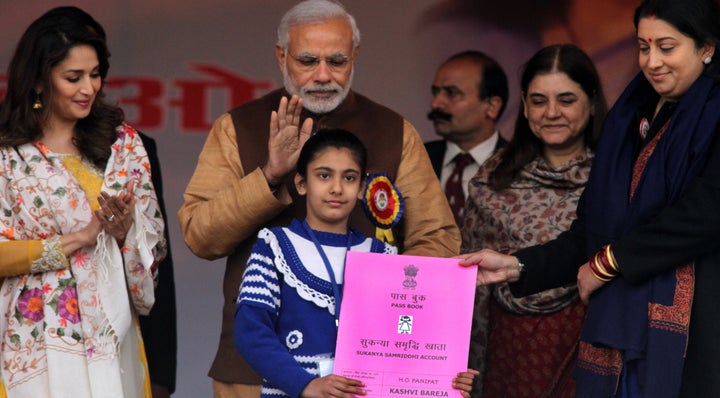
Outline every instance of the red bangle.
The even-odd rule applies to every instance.
[[[601,252],[597,252],[593,258],[597,269],[603,276],[610,278],[614,277],[615,275],[612,271],[608,269],[609,267],[602,255]]]
[[[602,271],[604,271],[610,277],[616,277],[619,273],[617,269],[611,265],[611,263],[607,254],[607,248],[610,246],[606,246],[596,254],[596,258],[597,258]]]
[[[594,276],[598,279],[604,282],[608,282],[620,273],[612,256],[609,245],[606,245],[599,251],[594,254],[589,261],[589,266]]]
[[[603,282],[608,282],[613,278],[604,276],[603,275],[597,268],[597,263],[595,257],[595,256],[592,257],[588,263],[590,269],[592,274],[599,280]]]

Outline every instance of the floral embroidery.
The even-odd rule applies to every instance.
[[[17,306],[16,318],[22,322],[23,318],[34,322],[38,322],[44,319],[44,314],[42,310],[43,306],[42,290],[38,288],[31,288],[33,289],[28,289],[21,293]]]
[[[5,279],[0,290],[0,307],[9,309],[1,325],[2,375],[7,393],[33,385],[49,387],[52,391],[64,391],[64,385],[53,385],[48,376],[48,363],[77,363],[76,357],[88,358],[88,367],[104,366],[98,362],[117,355],[117,344],[130,334],[132,317],[128,315],[132,305],[138,313],[147,313],[153,302],[153,274],[140,264],[162,259],[166,247],[161,238],[163,227],[155,194],[150,189],[150,173],[146,172],[136,176],[134,222],[121,255],[108,234],[100,234],[96,245],[80,249],[65,259],[58,236],[78,230],[88,223],[92,216],[92,206],[101,190],[112,194],[129,184],[129,177],[118,175],[117,170],[143,169],[141,164],[148,159],[139,138],[126,124],[118,128],[118,137],[135,137],[131,152],[127,150],[122,138],[118,139],[104,172],[89,164],[82,157],[61,156],[50,151],[41,143],[0,148],[0,171],[4,184],[0,192],[0,240],[44,240],[42,258],[31,265],[35,272]],[[103,298],[110,297],[126,300],[109,306],[112,301]],[[77,372],[80,379],[88,376],[88,371]],[[107,377],[121,377],[118,371]],[[79,170],[86,174],[75,174]]]
[[[33,273],[46,272],[66,268],[69,264],[67,257],[64,254],[62,245],[60,241],[60,236],[58,235],[42,241],[43,249],[41,257],[31,263],[30,272]]]
[[[57,305],[58,315],[74,324],[80,323],[79,311],[76,288],[73,286],[69,286],[59,295]]]
[[[10,240],[14,239],[14,229],[4,229],[0,234]]]
[[[62,160],[63,164],[78,182],[79,186],[85,193],[88,198],[95,198],[99,196],[102,187],[101,183],[103,178],[102,170],[98,168],[91,162],[85,158],[79,155],[57,155]],[[92,210],[100,209],[97,200],[91,199],[90,202]],[[73,202],[79,202],[79,198],[70,201],[70,206],[75,207],[78,205]]]
[[[303,341],[303,335],[301,332],[297,330],[293,330],[287,335],[286,340],[286,344],[289,349],[296,349],[298,348],[302,345]]]

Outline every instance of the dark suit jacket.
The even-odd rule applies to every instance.
[[[439,179],[442,171],[443,164],[443,160],[444,156],[447,146],[447,140],[440,140],[432,141],[425,143],[425,147],[428,154],[434,170]],[[507,144],[507,141],[500,136],[494,149],[496,151]]]
[[[149,158],[152,175],[152,180],[162,214],[165,221],[165,236],[168,251],[166,257],[158,266],[158,282],[155,292],[155,303],[150,313],[146,316],[140,316],[140,327],[145,347],[149,370],[151,383],[166,386],[171,393],[175,392],[176,384],[177,350],[177,338],[176,309],[173,266],[168,230],[167,217],[163,198],[162,179],[155,141],[148,136],[140,132],[140,136]]]

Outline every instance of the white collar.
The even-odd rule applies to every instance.
[[[475,162],[479,165],[481,164],[492,155],[499,139],[499,131],[495,130],[489,138],[467,151],[472,157]],[[448,166],[458,154],[465,152],[456,144],[447,140],[446,141],[446,149],[444,159],[443,167]]]

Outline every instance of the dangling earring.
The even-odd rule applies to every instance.
[[[33,104],[33,109],[38,110],[36,109],[41,109],[43,105],[42,104],[40,97],[40,93],[36,92],[36,98]]]
[[[711,56],[707,56],[703,61],[705,65],[709,65],[712,61],[712,57]]]

